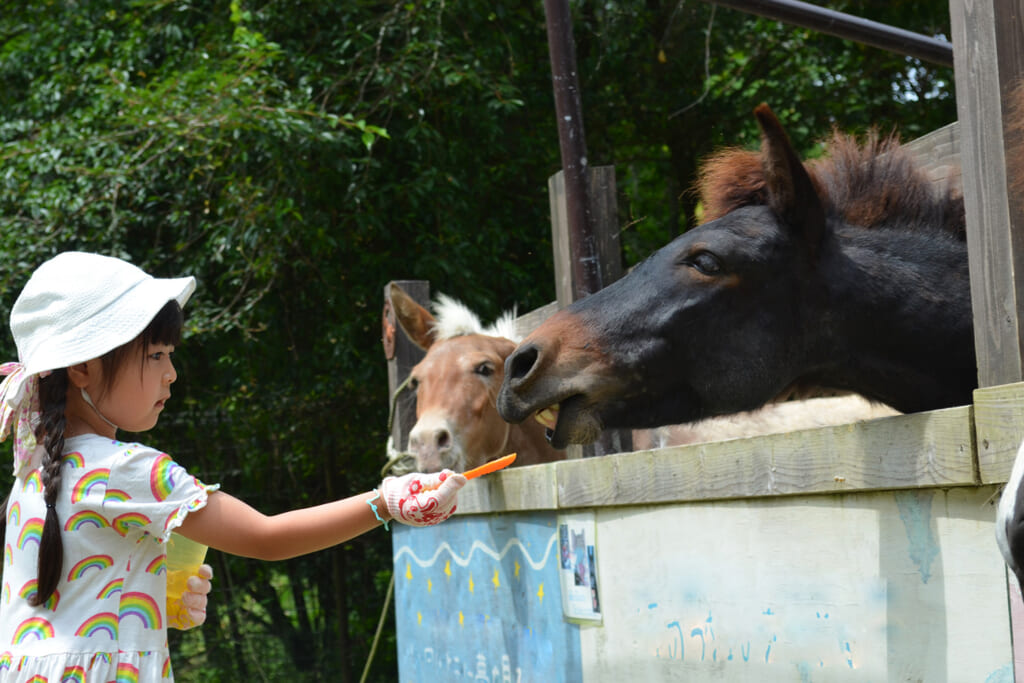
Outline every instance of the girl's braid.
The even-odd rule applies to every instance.
[[[0,505],[0,522],[0,543],[6,543],[5,537],[7,521],[7,510],[12,492],[9,492],[2,505]]]
[[[61,535],[61,525],[55,509],[57,496],[61,487],[62,465],[66,425],[65,408],[68,379],[66,369],[60,369],[41,379],[39,385],[41,413],[40,423],[36,429],[37,440],[44,442],[45,450],[42,460],[41,470],[46,516],[39,548],[38,565],[38,590],[30,601],[33,606],[44,604],[52,596],[62,576],[63,562],[63,545]]]

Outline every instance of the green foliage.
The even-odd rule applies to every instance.
[[[139,438],[165,449],[190,470],[270,514],[349,495],[376,486],[384,454],[388,398],[379,335],[383,286],[391,279],[424,279],[490,317],[515,304],[525,311],[554,299],[546,179],[560,167],[543,11],[539,3],[419,0],[404,3],[212,0],[5,2],[0,17],[0,314],[4,319],[32,268],[57,251],[82,248],[122,256],[159,275],[194,274],[201,285],[188,310],[187,339],[178,352],[179,377],[169,411],[156,430]],[[590,163],[616,166],[625,258],[630,265],[693,223],[695,200],[688,192],[700,160],[721,144],[755,145],[754,106],[767,100],[783,118],[798,145],[810,153],[833,125],[860,131],[874,125],[914,137],[954,119],[951,71],[703,3],[646,4],[616,1],[572,6]],[[391,550],[387,534],[377,531],[330,551],[272,565],[210,553],[217,574],[209,622],[203,629],[171,637],[181,681],[286,680],[354,680],[364,666],[389,579]],[[848,3],[839,9],[929,34],[946,32],[946,4],[933,2]],[[394,631],[389,625],[370,680],[395,680]],[[13,343],[2,337],[0,352],[13,359]]]
[[[722,146],[756,147],[759,135],[751,111],[766,101],[781,118],[796,145],[809,154],[821,153],[816,143],[836,126],[845,131],[862,133],[873,127],[911,139],[955,120],[952,70],[704,2],[649,4],[613,2],[582,5],[575,25],[591,164],[614,164],[621,188],[620,209],[630,227],[623,238],[626,262],[635,263],[657,245],[695,225],[692,185],[700,161]],[[948,4],[900,1],[829,3],[835,9],[927,35],[948,35]]]

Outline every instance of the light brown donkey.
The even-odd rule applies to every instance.
[[[415,458],[417,471],[432,472],[447,468],[461,472],[512,452],[518,453],[514,466],[530,465],[564,459],[566,453],[552,448],[546,440],[544,426],[533,420],[513,425],[502,420],[496,410],[496,396],[504,376],[504,361],[517,345],[513,313],[507,313],[486,329],[475,313],[449,297],[440,295],[433,307],[436,316],[415,301],[396,284],[392,283],[390,294],[396,319],[411,340],[426,351],[424,359],[411,370],[408,391],[415,392],[417,421],[409,434],[409,450]]]

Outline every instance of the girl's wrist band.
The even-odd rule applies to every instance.
[[[374,488],[373,492],[373,496],[366,500],[366,502],[372,510],[376,518],[383,523],[385,530],[389,530],[389,523],[380,516],[377,506],[372,501],[380,499],[380,494],[378,490]]]

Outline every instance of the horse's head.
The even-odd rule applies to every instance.
[[[651,256],[623,279],[552,316],[524,341],[506,365],[507,380],[499,397],[498,407],[507,420],[518,420],[555,403],[559,409],[540,416],[553,431],[550,442],[557,447],[594,440],[602,429],[617,427],[639,428],[694,421],[705,417],[756,408],[786,391],[805,351],[795,331],[805,308],[794,302],[814,294],[806,288],[815,279],[806,254],[808,248],[764,207],[745,207],[713,223],[688,232]]]
[[[622,279],[555,314],[528,336],[509,360],[498,406],[504,418],[516,422],[545,407],[558,405],[556,424],[554,411],[546,415],[553,445],[593,441],[603,428],[652,426],[693,421],[711,415],[755,408],[779,394],[788,384],[794,360],[803,353],[792,332],[802,311],[798,304],[815,278],[813,263],[825,232],[824,211],[811,180],[774,115],[764,106],[756,111],[764,133],[763,171],[750,195],[763,197],[763,203],[741,206],[685,234],[653,254]]]
[[[731,153],[703,183],[710,221],[680,236],[648,258],[620,280],[553,315],[524,340],[506,363],[506,377],[497,402],[502,417],[515,423],[533,414],[550,429],[551,443],[558,447],[595,440],[602,429],[654,427],[756,408],[790,390],[811,387],[849,389],[906,410],[922,409],[897,405],[903,397],[869,391],[861,374],[881,386],[905,372],[891,359],[897,346],[912,346],[908,339],[887,342],[889,320],[912,315],[897,309],[911,292],[885,280],[901,269],[933,300],[935,287],[921,275],[927,267],[907,266],[905,255],[888,256],[887,230],[859,230],[852,247],[840,246],[839,233],[848,221],[829,201],[830,174],[812,175],[800,160],[775,115],[763,104],[755,112],[762,131],[762,153]],[[854,357],[852,337],[863,338],[879,347],[860,357]],[[953,309],[971,325],[965,288]],[[952,251],[967,264],[962,243]],[[940,240],[917,236],[923,245]]]
[[[504,361],[517,345],[510,337],[512,316],[508,315],[491,328],[485,330],[475,315],[459,303],[443,296],[439,298],[436,317],[414,301],[396,285],[392,285],[391,298],[397,321],[413,341],[426,351],[426,355],[410,372],[409,389],[415,393],[417,421],[409,435],[409,449],[416,459],[418,471],[431,472],[447,468],[461,472],[502,456],[514,450],[520,451],[517,464],[529,464],[550,458],[553,452],[536,429],[538,448],[532,449],[522,438],[523,427],[505,422],[497,413],[495,401],[504,376]]]

